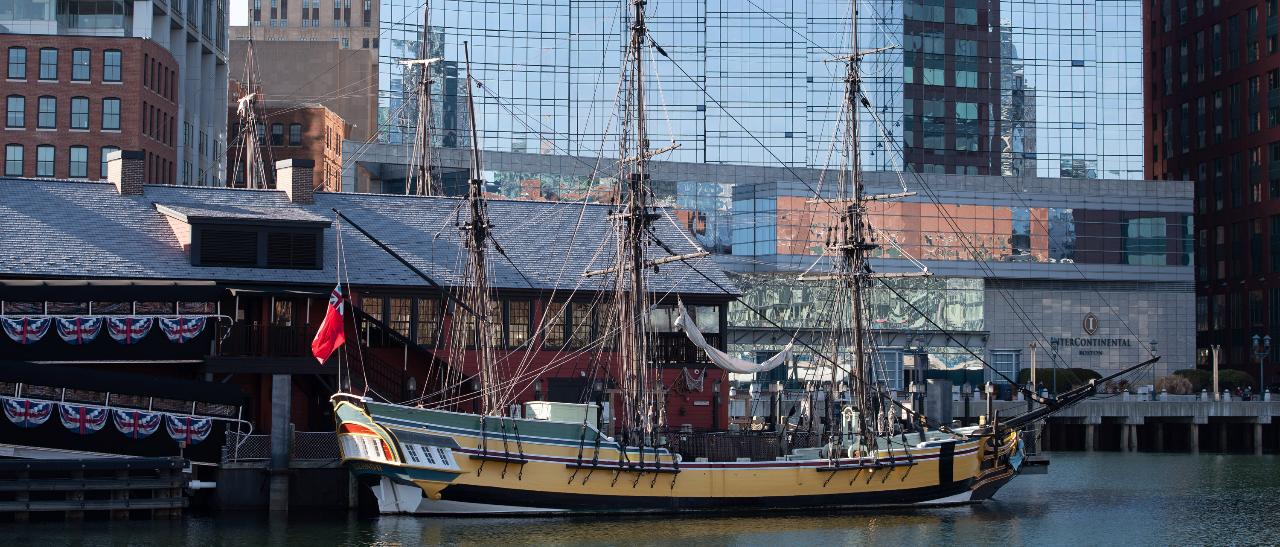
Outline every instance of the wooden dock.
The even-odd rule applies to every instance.
[[[185,460],[181,458],[122,458],[38,460],[0,460],[0,520],[26,521],[35,518],[78,520],[86,518],[133,519],[167,519],[180,517],[189,503],[184,491],[190,480],[184,473]]]

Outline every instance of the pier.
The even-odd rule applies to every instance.
[[[1143,452],[1224,453],[1280,453],[1280,433],[1272,417],[1280,414],[1280,401],[1213,400],[1209,397],[1191,395],[1183,396],[1165,395],[1163,400],[1134,400],[1137,396],[1114,395],[1109,398],[1086,401],[1050,418],[1043,429],[1041,443],[1044,450]],[[1026,401],[995,401],[994,408],[1003,416],[1011,416],[1027,410]],[[965,416],[964,402],[955,402],[953,408],[956,417]],[[984,412],[986,402],[974,400],[970,412]]]

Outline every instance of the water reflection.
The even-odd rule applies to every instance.
[[[285,518],[249,513],[190,518],[179,522],[106,522],[6,524],[0,527],[0,545],[180,545],[199,547],[230,545],[354,545],[741,545],[942,544],[1063,545],[1128,543],[1133,545],[1246,544],[1275,543],[1275,532],[1269,528],[1275,499],[1280,499],[1280,477],[1274,473],[1277,457],[1157,454],[1054,454],[1050,475],[1019,477],[990,502],[974,506],[883,512],[816,511],[774,515],[708,516],[648,516],[605,518],[487,518],[483,519],[390,517],[367,519],[353,515],[296,511]]]

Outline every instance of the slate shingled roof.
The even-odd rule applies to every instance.
[[[195,217],[222,215],[229,218],[299,220],[334,219],[337,208],[443,285],[459,284],[465,253],[458,240],[459,199],[318,192],[315,205],[292,205],[281,191],[146,185],[142,196],[120,196],[110,183],[0,178],[0,277],[21,278],[128,279],[196,279],[222,282],[321,285],[335,283],[337,257],[334,226],[325,227],[325,269],[307,270],[192,266],[160,207]],[[510,257],[510,262],[492,252],[492,285],[498,289],[606,289],[607,276],[583,278],[582,272],[609,267],[614,250],[606,206],[576,203],[492,200],[489,208],[495,237]],[[427,284],[366,238],[343,225],[342,242],[350,282],[357,285],[419,287]],[[737,289],[710,257],[661,265],[659,274],[648,273],[651,291],[726,296],[725,289],[736,295]],[[681,255],[697,249],[667,215],[654,224],[661,240]],[[652,249],[650,257],[667,256],[663,249]]]

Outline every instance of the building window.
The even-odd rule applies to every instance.
[[[54,176],[55,148],[51,145],[41,145],[37,147],[37,163],[36,176],[41,177],[50,177]]]
[[[532,314],[531,316],[532,302],[525,300],[512,300],[507,302],[507,311],[506,320],[508,332],[507,337],[508,348],[518,348],[527,343],[531,334]]]
[[[360,310],[378,322],[383,322],[383,300],[381,297],[367,296],[362,296],[360,300]]]
[[[294,318],[294,304],[292,300],[284,299],[273,299],[272,304],[272,315],[271,320],[273,325],[280,327],[289,327],[293,326]]]
[[[121,104],[119,98],[103,98],[102,123],[102,130],[120,130],[120,110]]]
[[[270,145],[275,146],[282,146],[284,143],[284,126],[280,123],[273,123],[271,127]]]
[[[5,167],[4,171],[6,176],[23,176],[24,148],[21,144],[7,144],[5,150]]]
[[[410,334],[411,314],[411,306],[412,300],[409,298],[388,298],[388,304],[389,312],[386,324],[391,330],[406,336]]]
[[[996,374],[992,381],[1003,382],[1005,377],[1016,381],[1019,368],[1020,351],[1008,350],[993,350],[991,354],[992,356],[992,366]],[[1003,377],[999,376],[1003,373]]]
[[[18,95],[12,95],[7,97],[6,106],[6,127],[15,128],[20,128],[25,126],[25,97]]]
[[[71,79],[74,81],[86,81],[90,80],[90,50],[86,49],[74,49],[72,61],[72,74]]]
[[[541,323],[543,326],[543,343],[545,347],[558,348],[564,345],[565,341],[565,331],[567,308],[566,303],[562,302],[547,302],[544,308],[543,317]]]
[[[26,75],[26,68],[27,50],[23,47],[9,47],[8,52],[7,79],[25,79]]]
[[[891,391],[904,391],[903,352],[896,350],[879,350],[874,353],[873,368],[872,372],[875,383],[883,389]]]
[[[301,146],[302,125],[297,123],[294,123],[289,125],[289,146]]]
[[[105,50],[103,53],[103,81],[110,82],[121,82],[121,59],[122,53],[118,50]]]
[[[108,177],[109,156],[113,152],[120,150],[118,147],[112,146],[106,146],[101,148],[100,163],[100,178],[104,180]]]
[[[38,100],[38,113],[37,128],[52,128],[56,127],[56,98],[52,96],[41,96]]]
[[[417,318],[415,342],[420,345],[435,345],[438,341],[438,335],[441,316],[441,300],[434,298],[419,298],[417,302]]]
[[[57,80],[57,64],[58,50],[51,48],[44,48],[40,50],[39,67],[39,80]]]
[[[87,154],[88,150],[86,146],[72,146],[69,150],[69,178],[87,178],[87,172],[88,158]]]
[[[73,97],[71,100],[71,129],[88,129],[89,121],[89,99],[86,97]]]
[[[592,331],[594,324],[594,309],[590,303],[579,303],[575,302],[570,305],[570,318],[571,330],[569,337],[568,345],[575,348],[581,348],[586,346],[592,338]]]

